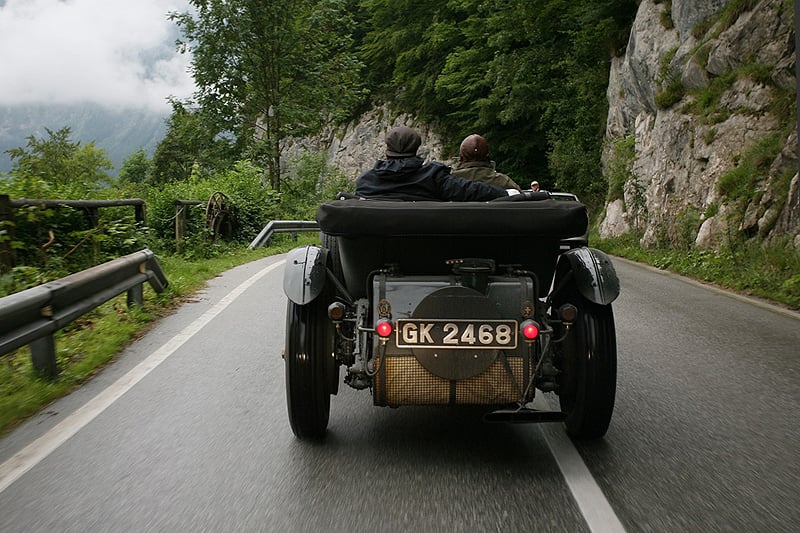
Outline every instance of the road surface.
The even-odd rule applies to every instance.
[[[614,304],[619,354],[617,405],[607,438],[595,443],[570,442],[560,425],[485,424],[475,412],[422,407],[374,408],[368,392],[342,386],[332,402],[329,435],[322,445],[295,440],[287,421],[282,359],[285,301],[281,288],[283,255],[240,266],[213,280],[206,291],[161,322],[86,386],[52,405],[0,441],[0,532],[170,531],[470,531],[796,531],[800,515],[800,316],[617,259],[623,294]]]

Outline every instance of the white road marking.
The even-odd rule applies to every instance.
[[[576,449],[565,432],[562,424],[549,423],[540,425],[541,432],[564,477],[567,484],[588,526],[592,532],[603,533],[624,533],[625,529],[599,487]],[[540,393],[535,399],[534,405],[537,409],[548,410],[552,409]]]
[[[0,493],[40,462],[100,414],[163,362],[224,310],[257,281],[286,262],[280,261],[267,266],[234,289],[211,308],[114,383],[89,401],[54,427],[0,465]]]

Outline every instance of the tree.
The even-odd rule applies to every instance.
[[[142,148],[129,155],[122,165],[119,172],[119,181],[124,182],[140,184],[145,182],[150,172],[152,164],[145,150]]]
[[[167,132],[154,151],[148,182],[155,185],[189,178],[196,166],[203,176],[231,165],[236,161],[241,151],[230,138],[216,134],[219,128],[210,121],[211,117],[201,109],[189,107],[188,103],[172,100],[172,112],[167,121]]]
[[[110,184],[113,180],[107,171],[113,169],[113,163],[104,149],[97,148],[93,142],[83,145],[70,139],[71,130],[68,126],[54,132],[46,127],[47,139],[38,139],[33,135],[27,136],[27,146],[6,150],[12,161],[12,169],[10,173],[14,180],[22,184],[21,190],[31,193],[41,194],[42,188],[39,184],[43,184],[54,192],[60,192],[63,197],[85,197],[92,192]]]
[[[198,87],[195,97],[202,110],[215,125],[218,133],[230,132],[244,155],[267,167],[272,188],[280,191],[280,143],[286,136],[313,133],[328,121],[335,120],[351,110],[360,96],[359,70],[361,66],[350,49],[353,22],[346,9],[348,2],[340,0],[189,0],[195,12],[171,13],[171,18],[177,22],[183,34],[179,46],[182,51],[191,51],[193,76]]]

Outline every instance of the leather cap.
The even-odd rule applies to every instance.
[[[488,143],[485,138],[477,134],[472,134],[465,138],[460,145],[460,161],[464,162],[475,161],[489,161],[489,148]]]

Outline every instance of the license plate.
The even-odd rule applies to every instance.
[[[436,319],[398,319],[396,326],[396,346],[402,348],[452,348],[475,349],[515,349],[517,345],[518,322],[511,320],[485,320],[481,321]]]

